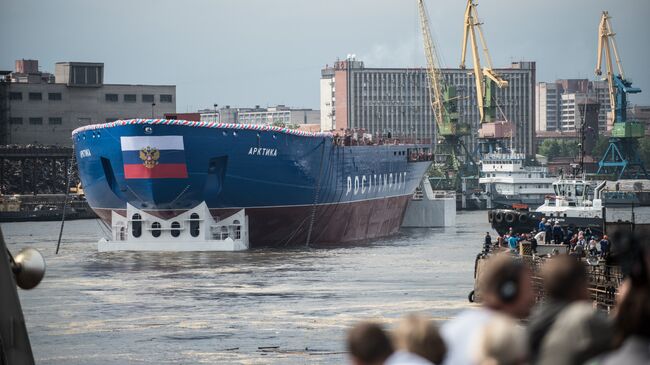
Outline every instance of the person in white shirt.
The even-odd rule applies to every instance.
[[[531,272],[524,264],[510,256],[503,254],[490,258],[480,282],[480,296],[483,304],[480,308],[465,310],[455,318],[445,323],[441,328],[441,333],[447,347],[447,354],[443,363],[449,365],[464,365],[477,364],[472,355],[476,352],[479,345],[480,336],[485,326],[498,314],[502,314],[518,319],[527,318],[534,303],[534,295],[531,280]]]

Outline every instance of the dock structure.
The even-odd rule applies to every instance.
[[[623,277],[620,267],[612,264],[606,260],[590,257],[580,259],[585,263],[589,282],[589,292],[593,303],[596,308],[609,312],[614,308],[616,296]],[[546,297],[541,276],[541,269],[548,258],[552,260],[552,256],[545,253],[555,250],[561,254],[567,253],[568,245],[537,245],[539,255],[531,253],[530,243],[524,241],[520,246],[519,256],[522,261],[530,270],[532,274],[531,278],[537,304],[543,302]],[[504,251],[498,247],[491,247],[488,251],[478,254],[475,261],[474,277],[475,281],[474,289],[469,296],[470,302],[481,302],[481,295],[480,280],[490,256]]]
[[[24,145],[2,145],[0,149],[0,194],[57,194],[65,193],[68,188],[66,183],[70,181],[75,185],[79,180],[77,176],[76,167],[73,163],[73,151],[71,147]]]

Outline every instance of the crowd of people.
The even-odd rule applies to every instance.
[[[430,319],[423,315],[405,316],[391,332],[386,331],[380,323],[361,322],[348,331],[347,346],[351,365],[379,364],[398,365],[452,364],[506,365],[513,364],[605,364],[650,364],[650,356],[650,245],[643,243],[644,247],[630,257],[630,263],[625,271],[627,275],[619,289],[616,307],[610,315],[595,309],[590,301],[587,272],[584,262],[572,255],[560,254],[546,260],[540,272],[546,297],[542,303],[535,304],[530,269],[517,256],[507,253],[495,254],[490,257],[480,283],[482,303],[480,307],[465,310],[439,327]]]
[[[567,246],[572,255],[580,257],[591,256],[597,256],[607,260],[611,251],[611,244],[607,235],[599,236],[592,232],[589,227],[583,229],[570,225],[564,228],[557,220],[553,221],[542,218],[539,223],[537,229],[530,232],[518,234],[513,232],[512,227],[507,233],[498,236],[494,246],[506,248],[515,253],[519,252],[519,246],[521,242],[530,242],[532,253],[537,253],[537,248],[538,244],[555,244]],[[488,232],[485,238],[485,243],[484,250],[488,251],[493,247],[492,239]]]

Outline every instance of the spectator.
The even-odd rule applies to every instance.
[[[534,297],[531,282],[531,274],[528,268],[519,261],[507,255],[496,255],[488,260],[485,272],[481,276],[479,284],[482,307],[475,309],[468,309],[459,314],[456,318],[445,323],[440,330],[448,350],[444,364],[452,364],[457,365],[472,364],[472,357],[477,347],[481,332],[485,325],[498,314],[503,314],[515,318],[522,319],[527,317],[534,302]]]
[[[388,357],[393,353],[393,347],[389,338],[380,325],[370,322],[361,322],[349,330],[347,338],[347,348],[351,360],[351,364],[356,365],[382,365]]]
[[[538,242],[537,237],[532,234],[534,232],[531,232],[530,236],[529,234],[529,239],[531,246],[531,253],[537,254],[537,248]]]
[[[445,356],[447,349],[437,327],[429,318],[421,315],[408,315],[402,319],[393,334],[394,345],[396,352],[386,361],[386,365],[408,365],[441,364]]]
[[[589,242],[588,247],[588,251],[590,256],[597,256],[598,254],[597,241],[595,236],[592,236]]]
[[[517,250],[519,239],[516,235],[513,235],[508,238],[508,247],[512,253],[516,253],[517,251]]]
[[[525,329],[521,326],[513,319],[507,316],[501,315],[496,315],[483,329],[480,334],[475,354],[477,365],[514,365],[527,363],[527,342]]]
[[[564,236],[564,234],[563,230],[558,221],[556,221],[553,227],[553,239],[555,244],[561,244]]]
[[[534,237],[537,242],[545,243],[546,241],[546,232],[542,230],[543,231],[538,232]]]
[[[569,225],[566,230],[566,234],[564,240],[564,242],[569,242],[575,238],[576,238],[577,241],[577,235],[575,235],[573,225]]]
[[[610,243],[607,235],[604,235],[602,240],[600,242],[600,255],[601,257],[606,259],[609,255],[610,251]]]
[[[548,244],[551,242],[552,236],[552,228],[550,220],[545,223],[545,243]]]
[[[565,255],[547,260],[541,271],[541,276],[545,292],[547,297],[545,301],[535,307],[531,315],[529,325],[527,329],[529,340],[529,350],[532,363],[536,362],[542,342],[548,331],[555,321],[559,313],[571,303],[580,300],[586,300],[589,298],[588,287],[588,281],[586,269],[582,263]]]
[[[538,225],[538,231],[542,232],[543,230],[544,232],[545,228],[546,218],[542,218]]]
[[[489,252],[492,245],[492,240],[489,232],[486,232],[486,235],[484,241],[484,252]]]

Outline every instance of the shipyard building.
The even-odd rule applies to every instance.
[[[429,87],[425,68],[367,68],[362,61],[351,57],[321,70],[320,91],[321,130],[364,129],[369,133],[412,140],[422,143],[430,143],[435,137],[434,119],[429,100]],[[535,101],[535,62],[514,62],[510,67],[495,70],[510,83],[509,87],[496,90],[496,99],[501,111],[499,117],[514,123],[513,147],[519,152],[531,155],[535,153],[534,133]],[[456,86],[459,97],[458,102],[460,121],[469,123],[472,127],[473,134],[467,137],[466,143],[472,149],[476,147],[479,127],[479,118],[476,97],[474,77],[471,70],[455,69],[442,69],[447,84]]]
[[[111,122],[118,119],[141,118],[162,118],[165,113],[174,113],[176,108],[176,87],[172,85],[144,85],[104,84],[104,63],[62,62],[56,63],[54,74],[39,71],[38,60],[17,60],[15,70],[2,72],[0,86],[0,144],[36,144],[68,146],[72,145],[71,132],[80,126],[97,123]]]

